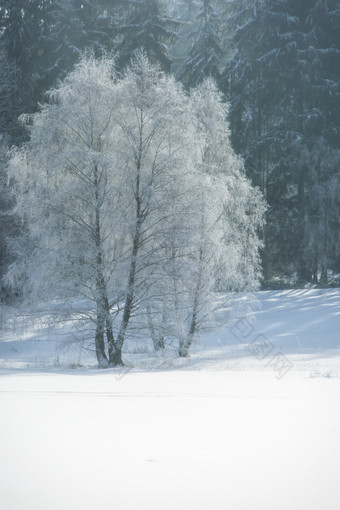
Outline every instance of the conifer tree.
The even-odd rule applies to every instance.
[[[170,73],[172,60],[170,53],[170,46],[176,42],[178,36],[177,34],[180,24],[177,20],[171,17],[168,7],[168,2],[164,0],[127,0],[124,4],[124,17],[122,26],[120,27],[121,41],[117,48],[119,54],[118,65],[121,68],[127,67],[131,59],[139,50],[143,49],[152,63],[158,63],[163,71]]]
[[[217,7],[217,2],[213,0],[202,0],[199,4],[199,10],[196,16],[197,20],[197,26],[186,36],[193,40],[192,46],[188,57],[178,77],[188,88],[196,86],[206,78],[210,77],[218,80],[220,74],[221,66],[222,49],[219,32],[219,13]]]
[[[247,173],[255,184],[260,186],[270,206],[265,234],[264,269],[267,277],[282,274],[288,277],[296,273],[302,281],[317,280],[320,264],[312,264],[309,247],[311,202],[315,196],[316,174],[310,171],[310,161],[315,159],[315,147],[323,147],[322,151],[328,161],[335,161],[332,149],[336,147],[339,105],[338,76],[339,41],[336,29],[339,17],[337,2],[301,1],[261,0],[249,3],[230,19],[235,23],[239,22],[234,34],[235,54],[228,62],[228,80],[224,80],[224,89],[231,99],[231,115],[232,137],[235,149],[244,156]]]

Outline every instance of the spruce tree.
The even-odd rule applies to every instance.
[[[121,69],[127,66],[134,55],[141,49],[145,51],[149,59],[153,63],[158,63],[163,71],[169,73],[171,69],[172,59],[170,53],[170,46],[176,42],[178,37],[177,31],[182,24],[170,15],[167,2],[163,0],[127,0],[124,4],[124,21],[120,29],[121,40],[117,47],[119,54],[118,65]]]
[[[14,140],[18,132],[17,118],[20,111],[19,107],[18,86],[18,71],[14,63],[8,58],[7,53],[3,45],[0,45],[0,136],[5,136],[10,140]]]
[[[42,43],[42,39],[44,35],[46,28],[44,21],[47,2],[44,0],[36,0],[32,1],[24,0],[3,0],[0,11],[0,40],[3,48],[6,53],[9,60],[15,67],[17,71],[17,100],[20,105],[21,112],[31,112],[35,111],[37,102],[41,98],[44,88],[45,70],[45,47]],[[17,112],[15,111],[12,116],[16,116]]]
[[[81,54],[84,50],[89,49],[99,55],[103,50],[113,51],[116,41],[120,11],[122,0],[99,0],[95,2],[76,0],[58,0],[50,3],[47,10],[46,23],[48,29],[44,39],[45,44],[48,49],[49,65],[49,71],[50,75],[48,87],[55,84],[56,78],[63,79],[79,60]]]
[[[219,31],[219,12],[217,8],[217,2],[213,0],[201,0],[198,13],[196,16],[198,25],[188,35],[193,41],[190,53],[179,75],[179,79],[189,88],[195,86],[203,81],[206,77],[211,77],[217,80],[219,79],[221,66],[222,48]]]

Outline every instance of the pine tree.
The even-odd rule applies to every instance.
[[[46,29],[44,22],[47,3],[45,0],[36,0],[32,1],[24,0],[3,0],[0,11],[0,40],[10,62],[12,62],[17,71],[17,96],[21,111],[31,112],[35,111],[38,100],[42,99],[42,92],[44,89],[45,46],[41,43]]]
[[[0,137],[0,301],[7,296],[9,290],[5,288],[3,278],[10,264],[14,262],[14,259],[10,249],[10,239],[19,235],[18,223],[17,218],[13,213],[15,202],[13,190],[8,181],[7,169],[10,156],[7,137],[3,134]]]
[[[9,138],[9,140],[14,140],[19,130],[17,122],[17,119],[20,113],[19,99],[18,94],[18,72],[16,66],[9,59],[6,51],[3,46],[0,46],[0,134]]]
[[[32,113],[36,111],[39,103],[44,101],[44,95],[47,90],[56,85],[57,81],[65,77],[79,60],[84,49],[90,48],[98,54],[103,50],[112,51],[115,41],[119,19],[118,7],[122,5],[122,0],[99,0],[95,2],[75,0],[58,0],[51,2],[47,0],[4,0],[0,9],[0,39],[1,45],[9,61],[15,67],[17,74],[16,80],[17,86],[17,110],[13,111],[12,115],[15,120],[20,113]]]
[[[221,67],[222,50],[219,32],[219,13],[217,7],[217,2],[213,0],[201,0],[200,7],[197,17],[198,26],[186,36],[193,39],[193,43],[188,57],[179,75],[179,79],[189,88],[195,86],[204,80],[204,78],[211,77],[215,79],[219,78]]]
[[[138,50],[143,49],[152,63],[158,63],[163,71],[169,73],[171,69],[172,59],[170,53],[170,46],[176,42],[178,36],[177,31],[181,25],[177,20],[171,17],[168,11],[168,3],[163,0],[127,0],[124,5],[124,15],[125,23],[121,26],[120,31],[122,40],[117,48],[119,54],[118,65],[121,68],[125,68]]]
[[[114,47],[119,21],[119,8],[122,3],[122,0],[99,0],[95,2],[75,0],[58,0],[49,4],[46,15],[46,22],[47,30],[43,41],[48,49],[48,65],[49,79],[48,88],[55,84],[57,78],[62,80],[78,61],[83,51],[89,49],[99,55],[103,50],[111,52]]]

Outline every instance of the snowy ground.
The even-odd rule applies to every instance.
[[[262,292],[257,294],[260,305],[255,314],[237,319],[213,334],[205,335],[195,347],[190,360],[177,360],[170,349],[166,356],[155,357],[146,345],[144,350],[131,345],[125,355],[127,369],[102,372],[91,365],[91,359],[76,346],[60,350],[55,331],[50,331],[31,317],[16,319],[16,326],[5,329],[0,347],[0,486],[0,509],[7,510],[88,510],[95,508],[128,510],[340,510],[340,351],[339,346],[340,290]]]

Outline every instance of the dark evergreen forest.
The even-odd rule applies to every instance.
[[[7,176],[7,166],[11,147],[20,146],[27,139],[27,133],[18,120],[21,114],[38,112],[40,102],[46,101],[45,94],[71,71],[84,51],[90,51],[99,56],[104,52],[116,55],[117,71],[122,73],[137,50],[143,47],[152,63],[157,62],[164,72],[173,74],[187,90],[197,85],[206,77],[214,78],[225,102],[229,104],[229,117],[233,149],[244,159],[246,171],[253,184],[260,188],[268,204],[265,227],[261,233],[262,241],[263,288],[301,287],[306,285],[335,286],[340,285],[340,1],[334,0],[23,0],[2,0],[0,12],[0,278],[12,261],[11,241],[21,227],[12,211],[15,200]]]

